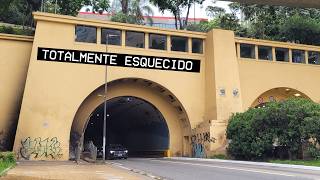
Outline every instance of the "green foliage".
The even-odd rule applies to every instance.
[[[41,0],[5,0],[3,4],[0,9],[0,21],[7,23],[20,25],[24,26],[33,27],[34,25],[34,21],[32,17],[32,12],[41,10]],[[54,13],[55,11],[59,14],[69,15],[76,16],[81,8],[86,5],[92,6],[92,11],[101,13],[105,11],[109,10],[110,5],[109,0],[57,0],[57,8],[54,0],[44,0],[43,11],[48,12]]]
[[[0,26],[0,33],[12,34],[16,34],[13,32],[15,32],[13,28],[14,27],[8,26]]]
[[[0,162],[8,162],[12,163],[16,162],[15,154],[12,152],[0,152]]]
[[[135,16],[131,15],[127,15],[121,12],[115,14],[111,17],[111,21],[124,23],[137,24],[141,24],[144,22],[140,19],[139,19]]]
[[[151,17],[154,13],[151,7],[147,5],[145,1],[141,0],[120,0],[121,6],[121,11],[117,10],[114,10],[114,15],[112,16],[111,21],[126,23],[135,24],[146,24],[146,23],[150,24],[154,23]],[[145,22],[145,18],[146,16],[146,20]]]
[[[218,21],[218,28],[226,29],[235,31],[236,35],[243,37],[281,41],[315,45],[320,45],[320,10],[312,8],[295,8],[278,6],[260,5],[253,5],[237,3],[232,3],[229,5],[232,13],[227,13],[222,9],[215,6],[209,6],[206,10],[208,15],[212,17],[214,21]],[[240,13],[241,15],[241,21],[237,18]]]
[[[291,41],[297,43],[307,43],[313,45],[320,45],[320,21],[309,17],[302,17],[297,14],[293,16],[288,18],[283,24],[280,28],[280,31],[284,41]]]
[[[31,26],[33,25],[32,12],[35,11],[39,10],[40,6],[41,6],[40,2],[42,2],[39,0],[12,0],[8,7],[4,10],[0,12],[0,21],[7,22],[5,23],[18,24],[24,26]]]
[[[192,0],[194,1],[186,0],[151,0],[149,1],[155,5],[155,6],[159,8],[160,12],[168,11],[172,13],[172,14],[175,18],[175,23],[176,29],[186,29],[188,25],[188,20],[189,16],[190,8],[192,4],[201,4],[205,1],[203,0]],[[185,11],[187,12],[185,16],[185,21],[183,24],[182,19],[183,15],[181,14]]]
[[[274,103],[270,103],[264,108],[260,108],[250,109],[246,112],[233,115],[230,120],[227,130],[227,138],[232,141],[229,143],[228,152],[231,156],[237,159],[254,160],[261,160],[274,157],[274,145],[285,147],[287,150],[290,159],[303,158],[303,147],[308,147],[307,150],[315,159],[320,149],[315,148],[319,143],[319,126],[313,128],[309,127],[319,125],[320,121],[320,105],[309,100],[301,98],[294,98],[282,102]]]
[[[8,168],[14,166],[16,162],[15,154],[12,152],[0,152],[0,177],[2,176],[4,172],[3,171]]]
[[[218,22],[216,21],[201,21],[200,23],[196,24],[190,24],[187,26],[187,30],[192,31],[203,32],[207,32],[213,29],[214,28],[219,28]]]
[[[210,157],[212,159],[228,159],[228,157],[226,155],[222,154],[217,154]]]
[[[0,28],[0,33],[12,34],[21,35],[25,35],[30,36],[34,35],[34,30],[32,29],[25,29],[11,26],[7,26],[1,25]]]

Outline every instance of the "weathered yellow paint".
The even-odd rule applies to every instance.
[[[0,121],[0,151],[3,150],[12,148],[13,144],[15,128],[18,121],[20,107],[22,99],[22,94],[24,89],[25,81],[27,74],[31,51],[33,38],[25,36],[16,36],[4,34],[0,34],[0,112],[1,116]]]
[[[14,113],[16,119],[20,108],[2,108],[7,107],[20,106],[20,102],[23,95],[19,120],[14,145],[14,151],[22,158],[37,160],[66,160],[75,152],[74,141],[70,137],[71,133],[83,134],[90,114],[104,101],[103,95],[105,80],[105,67],[93,65],[46,62],[37,60],[37,48],[41,47],[117,53],[197,59],[201,61],[201,73],[192,73],[108,66],[107,73],[108,90],[107,99],[122,96],[135,96],[143,99],[154,105],[162,114],[165,118],[169,129],[170,139],[170,156],[191,156],[196,154],[202,157],[206,157],[216,153],[224,153],[227,143],[225,132],[229,117],[236,112],[240,112],[257,105],[259,96],[267,99],[271,96],[281,99],[293,96],[294,92],[298,92],[316,102],[320,102],[320,91],[316,77],[320,77],[320,66],[308,64],[295,64],[291,62],[263,61],[258,59],[244,59],[239,57],[240,43],[269,46],[275,51],[275,47],[280,47],[310,51],[320,51],[319,47],[250,39],[234,37],[234,32],[215,29],[206,34],[187,31],[179,31],[110,22],[90,20],[72,17],[41,13],[34,13],[37,24],[36,32],[32,43],[32,38],[16,36],[0,36],[0,62],[9,66],[0,66],[3,80],[6,86],[1,86],[0,97],[7,98],[0,106],[2,114]],[[190,38],[202,38],[204,42],[204,54],[199,54],[192,53],[189,46],[189,52],[172,52],[168,41],[168,50],[152,50],[147,47],[137,48],[127,47],[123,44],[118,46],[100,44],[100,34],[96,43],[83,43],[75,42],[75,24],[96,26],[99,33],[102,27],[113,28],[122,30],[122,41],[124,42],[126,30],[152,33],[167,34],[169,41],[171,35],[188,37],[191,46]],[[6,131],[13,118],[5,115],[0,121],[0,131]],[[38,156],[22,157],[34,150],[35,142],[38,148]],[[205,152],[200,152],[196,145],[204,146]],[[285,89],[290,89],[290,93],[285,94]],[[173,102],[168,96],[175,97]],[[8,48],[2,52],[2,47]],[[11,64],[14,60],[19,63]],[[146,45],[148,40],[146,35]]]

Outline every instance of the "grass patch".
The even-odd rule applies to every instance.
[[[212,156],[211,155],[210,159],[225,159],[223,160],[228,159],[229,159],[226,155],[222,154],[217,154]]]
[[[271,160],[268,162],[275,163],[285,164],[298,165],[312,166],[316,166],[320,167],[320,160]]]
[[[0,176],[3,176],[5,172],[4,172],[7,168],[12,167],[16,164],[16,161],[15,156],[13,152],[0,152]]]

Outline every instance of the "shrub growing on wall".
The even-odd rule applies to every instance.
[[[294,98],[281,102],[275,102],[267,104],[265,108],[253,108],[243,113],[234,114],[231,118],[227,128],[227,137],[230,141],[227,151],[233,157],[237,159],[252,160],[261,160],[275,157],[277,148],[278,147],[285,151],[289,159],[304,158],[304,151],[309,151],[309,155],[316,159],[320,155],[320,151],[316,148],[320,143],[320,105],[307,99],[299,98]]]

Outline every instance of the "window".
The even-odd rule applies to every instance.
[[[314,64],[319,65],[320,63],[320,54],[319,52],[315,52],[312,51],[308,52],[308,63],[310,64]]]
[[[121,45],[121,30],[112,29],[108,29],[102,28],[101,33],[101,44],[117,45]]]
[[[171,50],[174,51],[188,52],[188,39],[187,37],[171,36]]]
[[[240,44],[240,57],[243,58],[248,58],[255,59],[255,45],[247,44]]]
[[[271,61],[273,60],[272,53],[272,47],[266,46],[258,46],[258,56],[260,60],[271,60]]]
[[[149,34],[149,48],[151,49],[155,49],[166,50],[167,48],[167,37],[166,35],[154,34]]]
[[[76,28],[76,41],[79,42],[96,43],[97,37],[97,28],[95,27],[79,25],[77,25]]]
[[[301,50],[292,50],[292,62],[295,63],[305,63],[305,51]]]
[[[276,53],[276,61],[289,62],[289,50],[285,48],[277,48],[275,49]]]
[[[132,47],[143,48],[145,47],[145,34],[141,32],[127,31],[126,32],[126,46]]]
[[[192,53],[203,53],[203,41],[202,39],[192,38]]]

